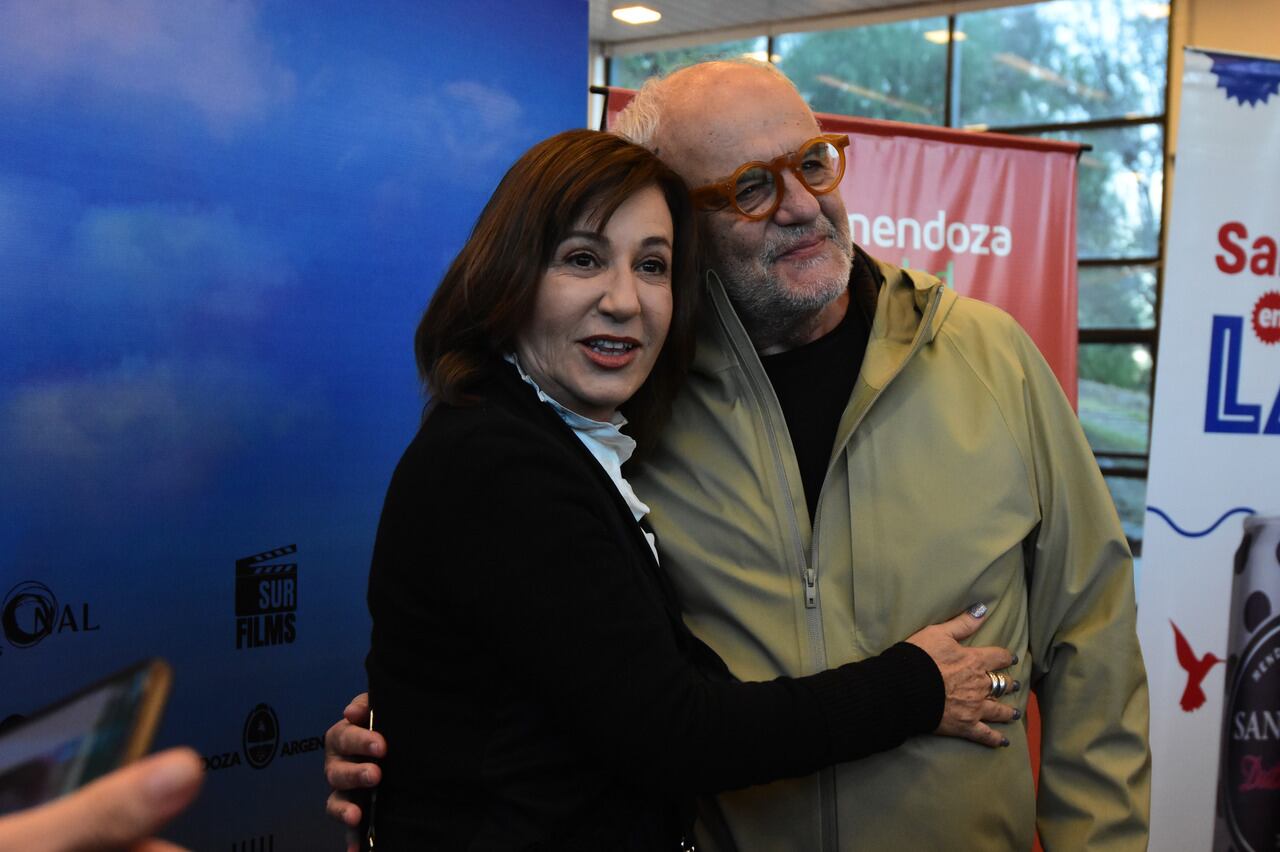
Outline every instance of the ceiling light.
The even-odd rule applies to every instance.
[[[611,16],[627,24],[637,25],[657,22],[662,18],[661,13],[642,5],[634,5],[614,9]]]
[[[760,62],[771,62],[777,65],[781,60],[781,56],[775,53],[771,55],[762,49],[758,51],[752,51],[741,54],[743,58],[751,59]]]
[[[923,35],[926,40],[932,43],[941,45],[947,44],[950,39],[950,35],[947,29],[925,31]],[[962,31],[956,31],[954,34],[955,41],[959,42],[967,40],[967,35]]]
[[[1143,16],[1153,20],[1168,18],[1170,14],[1170,5],[1167,3],[1152,3],[1143,3],[1139,8],[1139,13]]]

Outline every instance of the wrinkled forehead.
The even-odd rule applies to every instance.
[[[719,79],[696,79],[672,92],[659,135],[660,155],[693,187],[726,177],[744,163],[755,160],[767,161],[794,150],[820,132],[815,118],[798,94],[783,82],[755,69],[742,69],[737,73],[715,75]]]

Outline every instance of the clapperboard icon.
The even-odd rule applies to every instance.
[[[235,603],[236,615],[242,617],[294,611],[297,605],[297,563],[272,561],[297,553],[296,543],[285,546],[236,560],[236,586]]]

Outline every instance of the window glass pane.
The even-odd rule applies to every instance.
[[[1152,369],[1151,349],[1146,344],[1081,344],[1079,348],[1079,416],[1092,448],[1096,451],[1147,453]]]
[[[1078,276],[1079,298],[1079,328],[1124,328],[1149,329],[1155,326],[1156,269],[1151,266],[1124,265],[1111,267],[1081,267]]]
[[[1142,478],[1106,476],[1104,478],[1110,490],[1126,536],[1136,557],[1141,555],[1144,523],[1147,480]]]
[[[1053,2],[957,15],[957,52],[956,84],[959,125],[999,126],[1053,123],[1141,115],[1158,115],[1164,111],[1168,41],[1168,5],[1140,0],[1060,0]]]
[[[1159,124],[1154,123],[1102,130],[1058,132],[1044,135],[1049,138],[1083,142],[1093,147],[1081,154],[1078,171],[1077,218],[1077,251],[1080,258],[1154,257],[1158,254],[1163,184],[1163,130]]]
[[[778,67],[794,81],[810,105],[817,111],[938,125],[945,124],[945,101],[947,18],[927,18],[858,28],[782,35],[775,40]]]
[[[613,56],[610,62],[609,85],[636,89],[649,77],[668,73],[691,63],[704,60],[744,56],[750,56],[765,62],[767,58],[767,37],[762,37],[655,52]]]

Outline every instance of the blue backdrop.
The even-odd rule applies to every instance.
[[[159,653],[175,664],[175,689],[157,745],[189,743],[206,756],[211,769],[200,802],[169,834],[196,849],[336,849],[339,833],[323,819],[320,736],[364,680],[362,661],[368,638],[364,580],[383,493],[394,464],[416,428],[421,408],[411,349],[412,331],[435,283],[506,166],[536,139],[585,122],[586,0],[338,3],[201,0],[51,0],[0,5],[0,578],[5,634],[0,643],[0,715],[28,711],[139,657]]]

